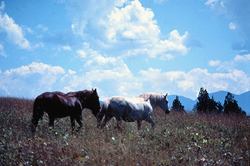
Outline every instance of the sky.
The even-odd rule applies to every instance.
[[[134,97],[146,92],[184,96],[193,99],[197,98],[200,87],[204,87],[210,93],[223,90],[236,94],[240,94],[250,90],[250,1],[246,0],[141,0],[29,0],[22,1],[16,0],[8,1],[0,1],[0,96],[20,97],[33,99],[40,94],[46,91],[60,91],[65,92],[96,88],[101,100],[114,96]]]

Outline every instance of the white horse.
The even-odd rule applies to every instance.
[[[105,100],[102,106],[102,108],[99,114],[98,115],[98,126],[102,125],[101,126],[102,129],[112,117],[115,117],[117,121],[117,128],[121,130],[120,126],[122,122],[122,120],[129,122],[133,122],[137,121],[138,126],[138,130],[140,129],[142,120],[144,120],[150,123],[152,123],[151,124],[153,128],[155,124],[151,118],[152,112],[153,114],[153,109],[149,101],[144,101],[143,99],[139,98],[132,98],[116,97],[112,97],[110,98]],[[104,115],[105,115],[105,117],[103,122],[101,125],[101,121]]]
[[[132,122],[137,121],[138,125],[138,130],[140,129],[142,120],[144,120],[150,123],[151,123],[152,127],[155,125],[151,117],[152,114],[154,109],[159,106],[167,115],[170,112],[168,104],[167,95],[168,94],[164,95],[153,93],[145,93],[135,98],[131,99],[122,97],[113,97],[105,100],[102,106],[102,108],[98,116],[98,126],[104,127],[109,120],[110,120],[114,115],[117,120],[117,126],[120,130],[120,125],[123,119],[125,121]],[[101,125],[101,120],[105,114],[105,118],[103,123]]]
[[[169,94],[164,95],[155,93],[145,93],[143,94],[138,96],[137,98],[143,98],[145,101],[150,100],[150,103],[153,108],[153,111],[156,107],[160,107],[165,113],[166,114],[170,113],[170,109],[169,108],[167,96]]]

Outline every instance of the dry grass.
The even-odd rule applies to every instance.
[[[183,114],[172,112],[167,116],[160,110],[155,110],[153,118],[157,126],[152,131],[150,123],[142,122],[142,129],[138,132],[136,123],[122,123],[122,132],[115,129],[116,123],[114,119],[109,122],[107,126],[102,130],[96,129],[96,120],[88,109],[83,111],[83,127],[79,133],[71,134],[70,120],[67,118],[61,119],[56,121],[54,129],[48,129],[48,118],[45,116],[39,124],[35,137],[31,138],[30,123],[32,112],[33,101],[29,100],[12,98],[0,98],[0,165],[250,165],[250,119],[246,117],[229,117],[217,115]]]

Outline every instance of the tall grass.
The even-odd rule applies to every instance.
[[[216,115],[192,114],[183,114],[175,112],[165,115],[163,111],[156,109],[152,118],[156,123],[155,129],[151,129],[151,125],[146,122],[142,122],[142,129],[138,132],[136,123],[131,123],[123,122],[121,126],[123,130],[119,131],[115,129],[116,123],[115,119],[111,120],[104,129],[101,130],[96,128],[96,120],[90,110],[83,110],[83,127],[80,132],[71,134],[70,117],[56,120],[54,129],[48,128],[48,118],[46,114],[41,122],[40,120],[36,134],[33,138],[29,127],[32,114],[33,101],[31,100],[12,98],[0,98],[0,165],[250,165],[250,119],[246,117],[240,117]]]

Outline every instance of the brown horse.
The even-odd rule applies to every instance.
[[[99,97],[97,93],[97,90],[95,89],[91,89],[93,90],[87,90],[74,92],[70,92],[65,95],[69,96],[73,96],[75,97],[81,102],[83,109],[86,108],[90,109],[95,117],[97,117],[97,115],[99,112],[101,107],[100,106]]]
[[[61,118],[65,117],[70,116],[71,122],[72,131],[74,131],[75,125],[74,119],[75,120],[76,120],[80,126],[79,129],[82,127],[82,110],[85,108],[91,109],[94,115],[96,116],[96,115],[99,111],[100,107],[99,98],[96,89],[91,91],[89,90],[80,91],[76,92],[72,92],[65,94],[61,92],[46,92],[38,96],[35,100],[33,108],[32,127],[32,132],[34,133],[36,129],[39,119],[42,119],[42,117],[45,111],[49,116],[49,126],[54,126],[54,122],[55,118]]]

